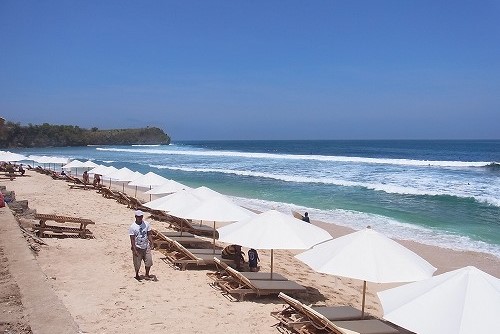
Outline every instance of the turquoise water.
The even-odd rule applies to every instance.
[[[113,165],[118,168],[125,167],[142,172],[152,171],[192,186],[204,185],[237,198],[239,203],[260,210],[274,208],[287,212],[292,209],[309,211],[312,218],[333,222],[358,229],[370,225],[389,236],[457,249],[482,251],[500,256],[500,141],[196,141],[174,143],[168,146],[121,146],[32,149],[18,150],[24,154],[45,154],[92,160]]]

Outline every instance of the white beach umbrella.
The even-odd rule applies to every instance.
[[[363,289],[362,314],[364,315],[366,284],[367,280],[375,283],[408,282],[430,278],[436,269],[424,259],[395,241],[369,228],[361,230],[317,245],[311,249],[294,256],[318,272],[362,280],[364,281]]]
[[[165,178],[159,175],[152,172],[148,172],[148,173],[130,182],[129,185],[134,186],[140,187],[151,188],[154,186],[158,186],[166,182],[168,179]]]
[[[124,167],[122,168],[117,170],[111,173],[107,174],[107,177],[111,179],[113,181],[120,183],[122,183],[122,191],[125,192],[124,187],[125,183],[128,183],[142,175],[143,174],[138,175],[133,171],[127,168],[128,167]]]
[[[151,209],[165,211],[169,212],[173,210],[177,210],[186,206],[195,206],[201,203],[201,199],[193,194],[186,190],[182,190],[166,196],[161,197],[152,201],[145,203],[144,206],[151,208]]]
[[[150,189],[154,186],[158,186],[166,182],[168,179],[165,178],[157,174],[152,172],[148,172],[142,176],[135,179],[129,183],[129,185],[134,186],[136,186],[136,192],[135,196],[137,196],[137,187],[149,188]]]
[[[98,164],[91,161],[92,160],[88,160],[84,162],[83,161],[83,166],[81,167],[88,168],[94,168],[98,166]]]
[[[187,206],[174,210],[168,213],[174,216],[188,219],[204,221],[213,221],[213,240],[214,252],[215,250],[215,243],[216,235],[215,222],[231,222],[248,219],[256,215],[255,213],[236,204],[225,196],[216,196],[211,198],[203,200],[198,205]]]
[[[113,180],[122,180],[130,182],[132,180],[129,176],[134,174],[134,172],[126,167],[121,168],[111,173],[109,173],[108,172],[107,177]]]
[[[193,194],[198,197],[202,199],[208,199],[219,196],[226,196],[222,194],[205,186],[200,186],[202,187],[195,188],[189,191]]]
[[[182,207],[171,211],[170,214],[182,218],[196,220],[220,222],[233,222],[250,218],[256,215],[255,213],[236,204],[226,197],[218,196],[205,200],[203,200],[195,205]]]
[[[168,181],[158,186],[153,187],[152,189],[145,192],[147,194],[157,195],[174,193],[181,190],[189,190],[193,189],[183,184],[173,180],[169,179],[166,180]]]
[[[236,244],[250,248],[267,249],[271,249],[271,279],[273,268],[273,249],[308,249],[314,245],[332,238],[328,232],[316,226],[297,219],[293,216],[282,213],[275,210],[270,210],[263,213],[258,214],[248,219],[227,225],[218,229],[220,241]]]
[[[104,179],[108,179],[109,181],[109,187],[111,187],[111,183],[112,179],[107,176],[114,173],[118,170],[117,168],[113,166],[108,166],[110,167],[103,168],[102,173],[99,174],[102,176],[103,181],[104,183]]]
[[[75,159],[76,160],[73,160],[67,164],[63,166],[62,165],[62,169],[70,170],[74,168],[77,176],[78,174],[78,168],[82,168],[85,167],[85,162]]]
[[[76,159],[71,161],[62,167],[63,169],[67,169],[76,168],[84,167],[84,162]]]
[[[384,310],[384,318],[405,328],[420,334],[461,334],[494,333],[500,330],[500,280],[472,266],[448,272],[422,281],[411,283],[391,289],[379,292],[378,295]]]
[[[9,162],[15,162],[24,160],[28,160],[28,158],[26,156],[8,151],[0,151],[0,161]]]
[[[107,172],[108,172],[108,168],[111,166],[99,165],[93,168],[88,171],[88,174],[91,175],[95,174],[102,175]]]

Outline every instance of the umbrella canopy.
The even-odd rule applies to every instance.
[[[255,216],[255,213],[238,205],[237,205],[224,196],[218,196],[205,200],[203,200],[196,205],[191,206],[186,206],[173,210],[169,212],[171,215],[188,219],[219,222],[232,222],[247,219]]]
[[[500,280],[474,267],[470,266],[449,272],[421,281],[408,284],[377,293],[384,310],[384,318],[409,330],[422,334],[462,334],[491,333],[498,332],[500,325]]]
[[[114,181],[131,182],[135,177],[136,179],[135,172],[125,167],[122,168],[117,170],[112,173],[106,174],[108,175],[106,176]]]
[[[191,193],[198,197],[202,199],[209,199],[213,197],[222,196],[226,196],[222,194],[207,187],[203,186],[196,188],[191,190]]]
[[[88,160],[84,162],[83,161],[83,165],[82,167],[90,168],[94,168],[98,166],[99,165],[89,160]]]
[[[88,171],[88,174],[96,174],[103,175],[110,172],[110,170],[115,170],[117,169],[111,166],[99,165],[98,166]]]
[[[292,216],[274,210],[270,210],[263,213],[258,214],[248,219],[241,221],[219,228],[219,240],[240,245],[246,247],[262,249],[307,249],[318,243],[333,238],[328,232],[316,226],[297,219]]]
[[[316,226],[297,219],[290,215],[284,214],[275,210],[270,210],[263,213],[258,214],[248,219],[227,225],[218,229],[220,241],[236,244],[250,248],[267,249],[271,249],[271,280],[273,271],[273,249],[307,249],[318,243],[331,239],[331,235],[326,231]]]
[[[166,180],[168,181],[158,186],[154,187],[150,190],[146,191],[145,194],[159,195],[164,194],[169,194],[182,190],[189,190],[193,189],[183,184],[173,180],[169,179]]]
[[[84,162],[83,162],[79,160],[75,159],[70,162],[62,167],[64,169],[78,168],[85,167]]]
[[[155,210],[169,211],[176,210],[180,209],[186,206],[192,207],[197,205],[201,203],[201,199],[186,190],[181,190],[174,193],[154,200],[146,203],[143,205]]]
[[[150,188],[154,186],[158,186],[166,182],[168,179],[165,178],[159,175],[152,172],[148,172],[148,173],[143,175],[143,176],[137,178],[130,182],[129,185],[133,186]]]
[[[361,230],[318,245],[307,251],[294,256],[318,272],[362,280],[364,280],[362,308],[364,314],[364,306],[366,286],[366,281],[377,283],[402,282],[407,282],[425,279],[431,277],[436,268],[418,255],[389,238],[369,228]]]
[[[27,160],[29,159],[25,156],[20,154],[14,153],[7,151],[0,151],[0,161],[8,162],[13,161],[11,162],[15,162],[23,160]]]

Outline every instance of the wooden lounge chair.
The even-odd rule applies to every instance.
[[[174,229],[178,231],[185,231],[196,235],[209,237],[213,237],[215,232],[215,238],[218,239],[218,231],[213,228],[211,226],[192,224],[189,220],[170,215],[163,211],[158,210],[154,210],[148,209],[151,213],[150,218],[152,219],[169,223],[169,227]]]
[[[215,285],[219,287],[226,295],[236,295],[239,297],[236,299],[242,301],[246,295],[266,296],[279,294],[280,292],[295,293],[305,292],[306,288],[296,282],[288,280],[282,280],[248,279],[241,273],[228,266],[226,270],[230,277],[227,279],[215,281]]]
[[[151,209],[143,205],[143,203],[136,198],[131,196],[129,196],[127,195],[129,202],[128,208],[129,207],[135,210],[141,210],[146,212],[150,212],[151,210]]]
[[[287,281],[288,279],[280,274],[274,272],[271,279],[271,272],[240,272],[240,274],[251,280],[271,280]],[[213,259],[218,269],[216,272],[208,273],[206,275],[215,281],[221,280],[230,279],[230,274],[225,270],[229,266],[226,262],[222,262],[218,259]]]
[[[215,238],[218,239],[218,231],[213,229],[215,228],[210,226],[194,224],[189,220],[182,218],[177,217],[166,214],[169,218],[168,222],[174,229],[179,230],[187,231],[196,235],[204,236],[209,237],[213,237],[215,232]]]
[[[115,191],[105,187],[102,187],[101,190],[101,195],[106,198],[114,199],[118,201],[122,197],[118,194],[119,193]]]
[[[215,265],[214,258],[218,258],[222,261],[228,261],[223,259],[212,251],[212,253],[208,252],[200,253],[193,253],[178,242],[173,239],[171,246],[171,251],[163,251],[166,260],[175,267],[181,270],[185,270],[188,265],[204,266]]]
[[[194,235],[187,232],[179,232],[160,232],[153,229],[152,234],[154,247],[157,249],[166,249],[168,252],[176,248],[173,245],[174,240],[184,246],[190,245],[195,247],[206,248],[213,248],[211,243],[204,239],[197,237]]]
[[[44,236],[48,231],[50,235],[57,235],[61,236],[72,235],[77,235],[83,238],[92,238],[93,236],[91,231],[87,229],[87,225],[94,224],[94,222],[88,219],[79,218],[75,217],[65,216],[46,214],[36,214],[34,219],[39,219],[39,223],[34,225],[33,229],[38,236]],[[46,222],[49,221],[53,221],[62,225],[47,225]],[[67,225],[67,223],[74,224],[79,224],[79,227],[72,227]]]
[[[76,184],[79,184],[84,185],[85,183],[80,179],[76,177],[70,175],[66,175],[66,181],[68,182],[72,182]]]
[[[397,334],[402,332],[395,327],[391,326],[380,320],[376,319],[361,319],[361,311],[355,309],[350,307],[310,307],[283,293],[277,295],[289,305],[284,310],[276,312],[271,312],[271,315],[279,321],[278,325],[301,334],[325,333],[344,334],[355,332],[361,334]]]
[[[67,185],[71,188],[69,189],[75,189],[92,190],[99,190],[100,188],[99,186],[97,187],[92,184],[76,184],[72,183],[74,184],[69,184]]]

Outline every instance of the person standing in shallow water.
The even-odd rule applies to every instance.
[[[131,244],[131,248],[133,255],[133,261],[135,272],[135,279],[140,280],[139,271],[142,263],[144,260],[145,268],[145,279],[151,279],[150,273],[150,269],[153,264],[151,250],[153,246],[151,229],[151,225],[147,222],[143,220],[143,213],[140,209],[135,212],[135,222],[129,227],[129,233]]]
[[[308,212],[305,212],[304,215],[305,216],[301,219],[304,221],[310,223],[310,218],[309,220]]]

